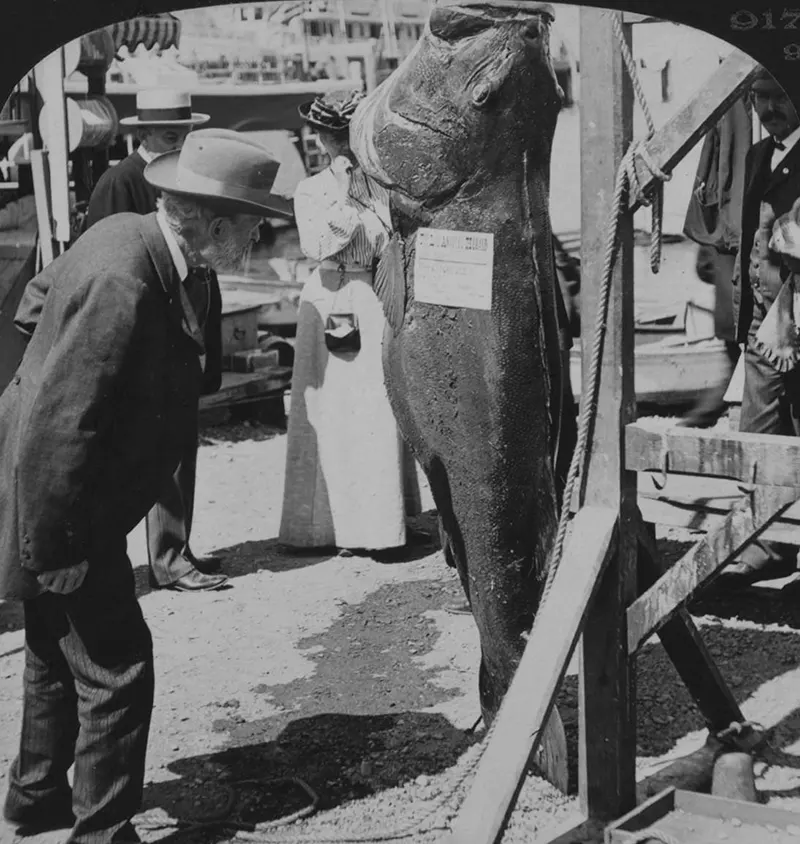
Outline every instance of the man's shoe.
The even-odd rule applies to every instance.
[[[200,557],[196,557],[192,551],[187,549],[183,556],[191,562],[201,573],[208,574],[212,574],[218,572],[223,561],[221,557],[210,555]]]
[[[8,824],[15,827],[17,835],[24,837],[59,829],[71,829],[76,821],[71,808],[71,796],[70,802],[62,801],[56,803],[50,802],[36,806],[18,810],[13,810],[6,806],[3,812],[4,818]]]
[[[761,581],[777,579],[787,577],[797,572],[797,564],[795,560],[768,558],[762,561],[754,562],[738,562],[726,566],[711,586],[732,587],[745,587]]]
[[[417,546],[423,546],[431,543],[432,539],[430,534],[424,531],[415,528],[407,527],[406,530],[406,547]]]
[[[172,583],[162,587],[176,591],[189,592],[212,591],[219,589],[228,582],[228,576],[221,574],[211,575],[205,574],[194,568],[185,575]]]

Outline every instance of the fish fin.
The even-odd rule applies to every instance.
[[[393,334],[397,334],[402,326],[406,310],[406,279],[404,241],[400,234],[395,232],[381,255],[375,271],[374,288],[376,294],[382,304],[387,321],[391,327]]]

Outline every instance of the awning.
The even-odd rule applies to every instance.
[[[173,47],[178,47],[180,38],[181,23],[178,18],[170,14],[160,14],[162,15],[142,16],[114,24],[108,28],[114,41],[116,53],[124,46],[132,53],[142,43],[148,50],[157,45],[163,50]]]

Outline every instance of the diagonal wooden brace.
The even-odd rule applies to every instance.
[[[755,486],[752,492],[738,501],[720,526],[711,531],[658,580],[630,605],[627,611],[629,654],[635,653],[644,641],[670,619],[692,596],[696,589],[723,567],[752,539],[756,537],[800,497],[800,489],[787,487],[769,487]]]
[[[586,613],[611,555],[617,524],[617,512],[611,508],[586,506],[574,517],[572,534],[548,595],[541,605],[520,663],[494,723],[488,745],[479,763],[473,783],[445,840],[448,844],[494,844],[500,840],[509,814],[512,810],[531,758],[537,747],[540,734],[550,714],[560,685],[581,632]]]
[[[715,733],[728,727],[733,722],[743,722],[743,715],[733,695],[719,671],[691,617],[685,609],[681,608],[658,630],[661,643],[705,719],[710,730]],[[640,519],[638,532],[640,549],[638,572],[638,584],[641,589],[648,589],[667,569],[659,558],[654,539],[649,533],[647,525]]]
[[[738,51],[734,51],[728,56],[688,103],[684,106],[644,144],[645,151],[655,166],[666,173],[670,173],[702,137],[725,113],[746,87],[757,65],[754,59]],[[636,171],[641,186],[644,192],[653,187],[658,179],[649,169],[642,158],[636,158]],[[629,207],[635,210],[639,205],[632,194]]]

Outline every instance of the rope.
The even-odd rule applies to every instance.
[[[599,290],[597,311],[590,355],[590,361],[586,392],[582,397],[577,441],[570,465],[563,495],[561,511],[554,548],[540,600],[540,606],[549,594],[562,559],[573,494],[578,475],[588,462],[590,438],[597,411],[600,368],[603,352],[613,269],[618,246],[617,239],[619,221],[628,192],[628,160],[633,157],[628,152],[618,170],[606,238],[603,273]]]
[[[655,275],[659,272],[661,259],[663,220],[663,204],[664,200],[663,183],[672,177],[658,169],[642,144],[637,150],[637,154],[652,175],[657,177],[658,181],[652,191],[652,198],[644,194],[632,163],[628,181],[635,188],[634,196],[642,204],[651,207],[650,268]],[[637,99],[643,113],[647,126],[647,141],[655,134],[655,125],[635,66],[635,62],[624,36],[621,21],[621,14],[612,14],[612,27],[619,44],[622,56]]]

